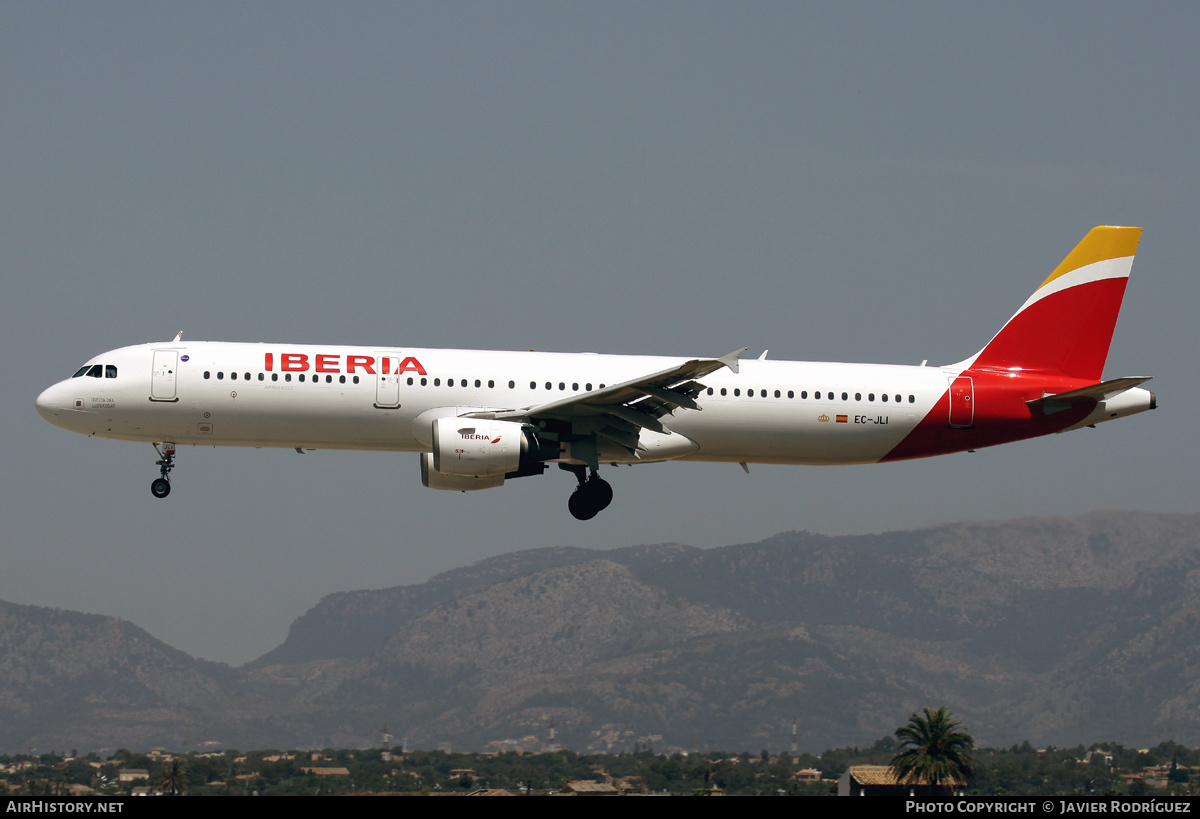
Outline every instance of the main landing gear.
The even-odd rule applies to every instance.
[[[153,444],[160,458],[155,462],[160,468],[160,477],[152,482],[151,491],[155,498],[164,498],[170,493],[171,487],[169,479],[169,473],[174,468],[175,452],[175,444],[171,442],[163,442],[161,448],[157,442]]]
[[[598,476],[596,471],[592,470],[589,476],[585,467],[564,467],[575,473],[579,484],[568,500],[568,510],[577,520],[588,520],[594,517],[611,503],[613,496],[613,490],[610,484]]]

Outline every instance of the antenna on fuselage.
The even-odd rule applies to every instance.
[[[173,340],[173,343],[177,343],[181,341],[182,337],[182,330],[179,330]]]

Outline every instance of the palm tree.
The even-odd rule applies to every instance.
[[[171,796],[176,796],[186,788],[189,777],[185,765],[181,759],[173,758],[159,772],[155,780],[156,785],[170,792]]]
[[[894,735],[906,745],[905,750],[892,759],[891,770],[900,784],[929,786],[934,792],[943,787],[950,791],[956,786],[973,781],[975,774],[975,764],[971,754],[974,747],[974,740],[947,708],[943,706],[934,711],[925,706],[923,716],[913,713],[908,724],[897,729]]]

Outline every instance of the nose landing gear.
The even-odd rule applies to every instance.
[[[589,477],[584,467],[579,467],[575,472],[579,484],[568,500],[568,508],[573,517],[579,520],[588,520],[594,517],[611,503],[613,496],[613,490],[610,484],[599,476],[593,469]]]
[[[161,448],[157,442],[153,444],[160,458],[155,462],[160,468],[160,477],[152,482],[151,491],[155,498],[164,498],[170,493],[171,487],[169,479],[169,473],[174,468],[175,452],[175,444],[171,442],[163,442]]]

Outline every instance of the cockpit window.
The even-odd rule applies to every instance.
[[[105,365],[105,378],[117,378],[117,367],[114,365]]]
[[[71,378],[77,378],[82,376],[89,370],[89,365],[85,365],[79,369]]]
[[[103,369],[102,365],[96,364],[89,368],[86,374],[89,377],[97,378],[101,378]]]

